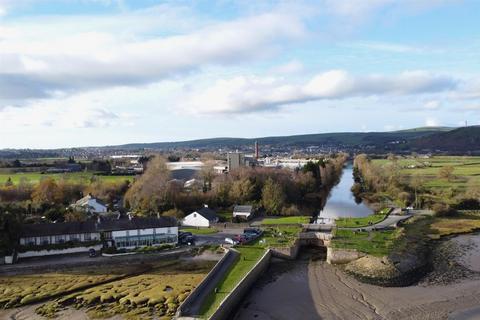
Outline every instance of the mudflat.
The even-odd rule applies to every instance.
[[[251,292],[240,307],[234,320],[259,319],[257,320],[328,319],[386,319],[390,320],[401,319],[458,319],[454,316],[464,319],[480,319],[480,279],[476,277],[459,280],[454,283],[444,284],[432,284],[428,282],[406,287],[392,287],[388,288],[362,283],[345,273],[338,267],[332,266],[321,260],[304,259],[290,262],[273,262],[267,276],[263,278]],[[477,255],[479,247],[473,244],[463,258]],[[478,239],[467,239],[471,242]],[[468,241],[462,238],[461,242]]]

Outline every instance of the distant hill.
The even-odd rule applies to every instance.
[[[442,127],[425,127],[386,132],[346,132],[311,134],[250,138],[241,138],[225,137],[173,142],[143,143],[135,143],[115,146],[72,148],[68,148],[52,150],[0,150],[0,158],[6,159],[50,157],[87,156],[101,156],[115,154],[147,152],[197,149],[211,151],[220,149],[227,150],[242,150],[246,152],[253,152],[253,146],[255,141],[259,142],[262,151],[269,153],[282,153],[311,147],[320,152],[337,151],[376,153],[382,153],[395,152],[399,153],[422,152],[439,152],[465,154],[480,154],[480,126],[458,128]]]
[[[387,132],[350,132],[328,133],[285,136],[250,138],[230,138],[226,137],[175,142],[145,143],[139,143],[116,146],[109,147],[109,148],[130,149],[162,149],[185,148],[214,148],[227,147],[232,148],[250,145],[257,141],[262,145],[266,145],[280,147],[297,147],[320,146],[357,147],[369,147],[377,149],[383,149],[386,145],[405,144],[414,139],[453,129],[442,127],[427,127],[407,130]]]
[[[468,153],[480,153],[480,126],[471,126],[469,127],[464,127],[444,132],[439,132],[426,136],[420,137],[410,142],[410,147],[421,150]]]

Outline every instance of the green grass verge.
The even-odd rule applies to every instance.
[[[332,241],[332,246],[335,248],[350,249],[355,249],[361,252],[375,256],[383,256],[388,255],[393,247],[396,238],[398,234],[398,230],[362,232],[349,230],[336,230],[335,235]]]
[[[239,282],[253,267],[265,253],[265,249],[254,246],[240,246],[235,248],[240,252],[240,256],[238,260],[226,274],[224,278],[219,283],[217,292],[212,292],[203,304],[200,317],[204,318],[209,318],[217,309],[220,304]]]
[[[352,218],[340,218],[336,219],[336,227],[351,228],[356,228],[369,226],[369,225],[378,223],[382,221],[386,218],[386,214],[375,214],[364,217]]]
[[[309,223],[311,217],[309,216],[287,216],[289,217],[269,218],[264,218],[261,224],[264,225],[272,225],[293,224],[305,224]]]
[[[191,232],[192,234],[199,235],[213,234],[218,232],[219,231],[215,228],[210,228],[211,227],[207,228],[183,228],[178,231],[183,232]]]

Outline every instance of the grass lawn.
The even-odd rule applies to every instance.
[[[217,212],[217,215],[221,218],[222,218],[223,221],[231,221],[233,216],[233,213],[231,212]]]
[[[41,174],[40,172],[24,173],[18,173],[0,172],[0,184],[2,185],[11,177],[13,184],[17,184],[23,179],[24,179],[31,183],[35,184],[39,182],[42,178],[51,177],[56,180],[65,179],[72,181],[77,182],[89,183],[93,177],[102,181],[115,183],[116,182],[122,182],[126,180],[133,182],[135,176],[119,176],[113,175],[109,176],[103,175],[97,175],[92,172],[85,172],[63,173],[51,173]]]
[[[222,301],[233,289],[237,284],[252,268],[263,255],[265,253],[265,249],[254,246],[240,246],[235,248],[240,252],[240,258],[231,268],[219,284],[217,293],[213,292],[209,296],[202,307],[201,316],[203,318],[208,318],[215,312]]]
[[[335,235],[332,241],[333,248],[355,249],[361,252],[375,256],[383,256],[388,255],[394,244],[398,231],[394,230],[381,231],[361,232],[349,230],[336,230]]]
[[[292,246],[297,237],[299,232],[301,231],[301,227],[297,226],[280,226],[276,227],[270,227],[265,229],[263,236],[255,241],[252,245],[262,247],[287,247]]]
[[[340,218],[336,219],[336,223],[337,227],[354,228],[369,226],[370,224],[374,224],[382,221],[386,218],[386,214],[382,214],[378,213],[380,214],[373,214],[365,217],[353,218]]]
[[[183,232],[190,232],[193,234],[200,235],[213,234],[218,232],[219,231],[215,228],[210,228],[183,228],[178,231]]]
[[[262,224],[263,225],[273,225],[292,224],[308,224],[311,218],[310,216],[289,216],[287,217],[271,218],[267,218],[263,219]]]

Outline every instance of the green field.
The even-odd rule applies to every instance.
[[[218,288],[217,292],[212,292],[202,306],[201,315],[202,318],[208,318],[215,312],[222,301],[234,288],[241,279],[247,274],[263,255],[266,251],[264,249],[254,246],[240,246],[235,248],[240,252],[240,256],[238,260],[220,282],[217,288]]]
[[[305,224],[309,223],[311,217],[309,216],[287,216],[289,217],[269,218],[264,218],[261,224],[264,225],[273,225],[294,224]]]
[[[70,181],[88,183],[94,178],[106,182],[122,182],[126,180],[133,182],[135,176],[113,176],[97,175],[91,172],[60,173],[51,173],[41,174],[40,172],[24,173],[18,173],[0,172],[0,185],[3,185],[10,177],[14,184],[18,184],[23,179],[31,183],[35,184],[39,182],[43,178],[51,177],[57,180],[65,179]]]
[[[401,169],[401,174],[405,177],[409,178],[412,176],[417,175],[424,179],[424,187],[435,189],[453,187],[457,187],[463,189],[470,185],[475,185],[480,186],[480,157],[458,156],[436,156],[428,158],[414,158],[398,159],[397,162]],[[453,174],[454,178],[450,181],[438,177],[439,169],[445,166],[453,166],[454,170]],[[376,159],[371,161],[374,164],[383,166],[392,161],[384,159]]]
[[[340,218],[336,219],[336,226],[338,227],[351,228],[355,228],[369,226],[370,224],[374,224],[378,223],[382,221],[386,218],[387,215],[378,213],[379,214],[373,214],[365,217],[353,218],[347,217],[349,218]]]

